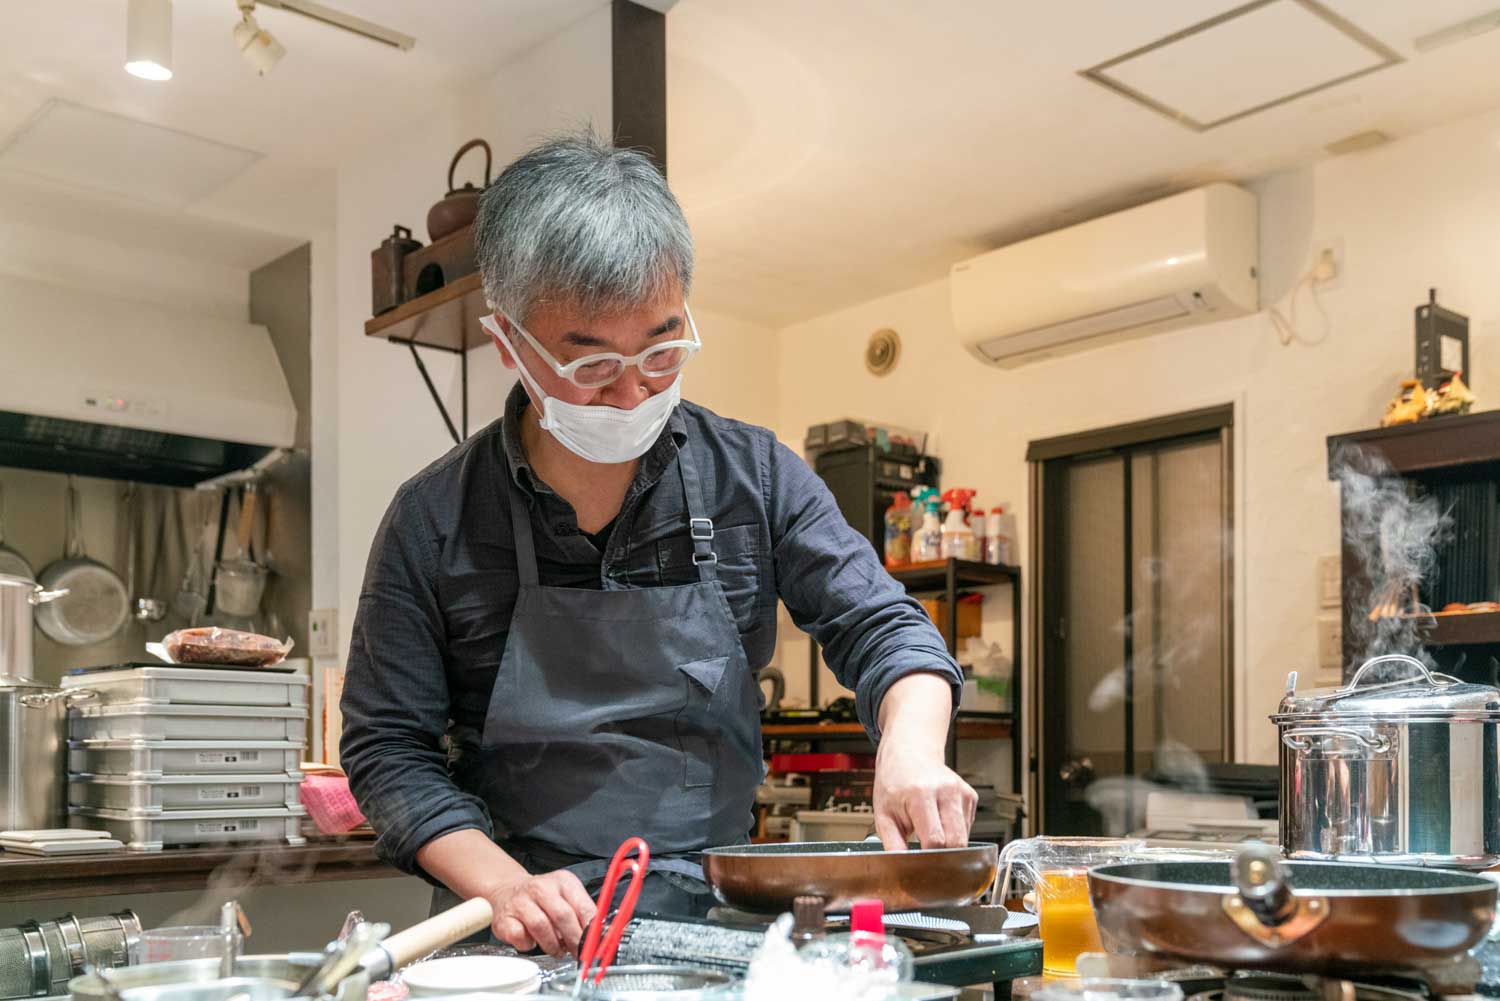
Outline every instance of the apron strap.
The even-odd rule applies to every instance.
[[[718,558],[713,548],[714,528],[711,518],[700,516],[707,510],[704,504],[700,478],[687,444],[678,449],[678,465],[681,476],[688,517],[688,526],[694,549],[693,560],[698,569],[700,581],[711,581],[716,579]]]
[[[538,587],[539,580],[528,500],[523,495],[518,485],[512,481],[507,483],[512,519],[512,525],[516,556],[516,567],[520,584],[526,587]]]

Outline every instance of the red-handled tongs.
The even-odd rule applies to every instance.
[[[581,995],[585,980],[592,974],[593,982],[597,985],[614,959],[625,929],[632,917],[649,863],[649,848],[641,837],[631,837],[619,846],[608,867],[597,903],[597,907],[581,947],[578,964],[578,975],[573,994],[575,998]],[[608,907],[613,899],[620,876],[628,871],[632,877],[620,906],[613,914],[608,931],[601,937]],[[633,850],[635,858],[626,859]]]

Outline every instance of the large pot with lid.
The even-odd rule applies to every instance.
[[[1293,672],[1277,713],[1270,718],[1279,729],[1280,793],[1280,839],[1285,854],[1296,859],[1358,861],[1484,869],[1500,862],[1500,752],[1497,748],[1497,725],[1500,721],[1500,690],[1433,672],[1413,657],[1390,655],[1369,659],[1342,688],[1296,692]]]
[[[78,702],[98,697],[95,691],[84,689],[61,690],[30,678],[0,675],[0,830],[41,830],[66,827],[65,792],[67,709]]]
[[[68,595],[67,589],[45,590],[28,577],[0,574],[0,676],[28,678],[33,674],[33,637],[34,607]]]

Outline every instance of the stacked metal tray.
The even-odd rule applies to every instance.
[[[87,688],[98,694],[70,710],[68,801],[71,826],[107,830],[133,851],[155,851],[172,846],[273,841],[303,844],[300,828],[305,812],[298,797],[308,715],[309,676],[289,669],[237,668],[201,665],[129,664],[71,672],[63,681],[64,688]]]

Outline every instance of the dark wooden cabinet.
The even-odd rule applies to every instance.
[[[1500,449],[1500,410],[1436,418],[1412,424],[1331,436],[1327,439],[1329,479],[1336,480],[1351,448],[1383,461],[1414,493],[1437,497],[1451,521],[1446,542],[1439,546],[1437,565],[1421,582],[1421,599],[1437,612],[1446,601],[1500,601],[1500,567],[1492,554],[1500,551]],[[1483,612],[1419,617],[1417,635],[1445,670],[1455,670],[1472,680],[1493,682],[1500,663],[1500,614]],[[1349,543],[1350,497],[1341,497],[1343,596],[1343,664],[1346,677],[1363,655],[1358,639],[1360,620],[1369,617],[1371,585],[1358,551]],[[1470,571],[1458,577],[1444,575],[1445,561],[1466,560]]]

